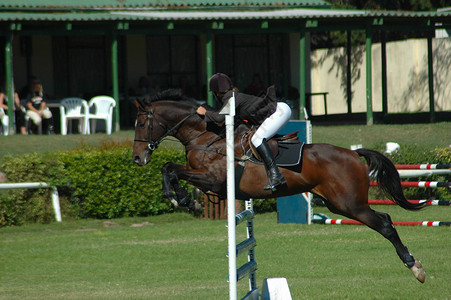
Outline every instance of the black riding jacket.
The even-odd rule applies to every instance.
[[[274,86],[270,86],[267,90],[265,97],[259,97],[242,93],[238,91],[235,91],[235,104],[236,112],[235,119],[248,124],[258,126],[268,117],[275,112],[277,104],[277,100]],[[225,114],[219,114],[219,112],[227,103],[232,96],[233,91],[228,91],[223,97],[225,100],[222,107],[217,111],[207,111],[205,115],[206,116],[205,120],[214,122],[221,125],[225,120]]]

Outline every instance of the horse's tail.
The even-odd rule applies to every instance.
[[[426,206],[426,203],[410,203],[405,197],[402,188],[399,174],[395,166],[389,159],[379,152],[367,149],[357,149],[356,151],[358,155],[364,157],[367,161],[369,166],[368,169],[369,173],[375,176],[381,190],[388,196],[398,205],[407,210],[419,210]]]

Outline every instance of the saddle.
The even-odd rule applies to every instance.
[[[302,165],[302,161],[301,161],[304,143],[299,140],[297,135],[299,131],[297,131],[283,135],[276,135],[268,141],[269,146],[275,158],[275,162],[278,166],[295,168],[297,172],[301,173]],[[241,145],[245,154],[237,165],[235,172],[235,187],[236,191],[235,198],[241,200],[246,200],[251,197],[239,189],[240,183],[244,170],[246,160],[256,164],[264,164],[264,163],[259,156],[255,148],[250,141],[251,137],[255,133],[255,129],[251,129],[242,136],[241,141]]]
[[[276,135],[269,140],[267,142],[273,154],[275,161],[278,166],[291,166],[299,164],[301,159],[304,143],[299,140],[297,135],[300,131],[296,131],[291,133],[283,135]],[[252,137],[256,130],[252,128],[248,133],[243,136],[242,144],[246,154],[251,162],[259,164],[264,164],[260,157],[255,147],[250,141]]]

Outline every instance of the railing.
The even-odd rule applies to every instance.
[[[60,208],[59,195],[56,187],[51,187],[48,183],[40,182],[28,182],[26,183],[1,183],[0,185],[0,189],[30,189],[30,188],[34,189],[39,188],[51,188],[52,190],[52,202],[55,214],[56,221],[60,222],[62,221]]]

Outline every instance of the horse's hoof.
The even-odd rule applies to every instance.
[[[199,216],[201,215],[203,210],[202,209],[202,205],[197,201],[195,200],[191,202],[189,208],[190,212],[192,212],[195,216]]]
[[[421,262],[419,260],[415,259],[415,263],[410,269],[417,280],[424,284],[425,281],[425,271],[422,266]]]
[[[171,196],[172,197],[168,197],[168,198],[170,201],[176,208],[179,207],[179,204],[175,198]]]

